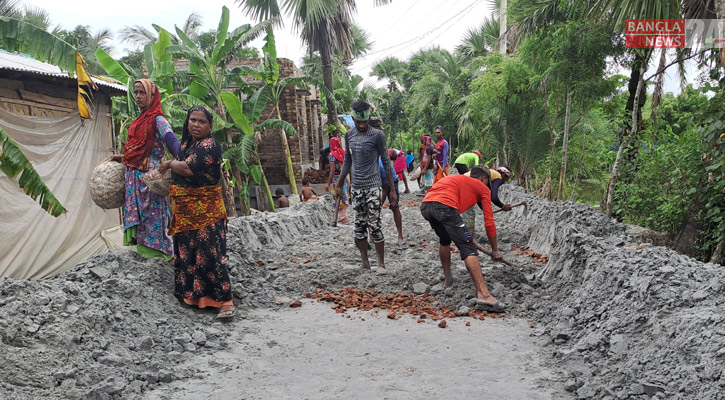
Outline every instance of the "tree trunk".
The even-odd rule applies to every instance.
[[[235,163],[230,159],[230,164],[231,168],[230,169],[235,179],[238,184],[242,181],[241,173]],[[232,139],[231,134],[228,129],[224,132],[227,143],[233,143]],[[238,199],[241,205],[244,201],[242,198],[242,191],[238,189]],[[233,207],[234,212],[236,217],[236,207]]]
[[[555,131],[555,130],[550,127],[550,155],[547,170],[547,175],[544,183],[542,187],[540,192],[542,196],[545,196],[548,200],[552,200],[553,196],[551,195],[553,194],[551,186],[552,178],[553,161],[555,156],[555,144],[558,136]]]
[[[571,86],[567,86],[566,96],[565,117],[563,130],[562,159],[559,174],[559,180],[556,200],[562,200],[563,196],[563,186],[566,175],[567,160],[570,120],[572,97],[572,90]]]
[[[329,44],[321,46],[320,50],[320,54],[322,66],[323,80],[324,84],[332,95],[334,92],[333,73],[332,68]],[[337,126],[337,114],[334,99],[329,96],[326,96],[327,117],[328,119],[327,123]]]
[[[612,216],[614,193],[616,184],[619,179],[621,162],[625,151],[634,137],[636,136],[639,126],[639,121],[640,103],[639,99],[642,93],[644,84],[643,77],[644,68],[640,72],[637,86],[635,94],[635,100],[633,104],[632,117],[632,123],[630,133],[621,141],[612,170],[608,186],[606,198],[604,203],[602,206],[602,211],[608,215]]]
[[[240,207],[241,214],[245,216],[251,215],[251,208],[250,199],[248,193],[248,182],[247,180],[237,183],[237,187],[240,192],[244,191],[247,195],[240,195],[241,200]]]
[[[222,176],[221,181],[223,196],[227,214],[228,217],[237,217],[234,197],[233,193],[233,189],[230,184],[228,175],[221,166],[222,172]]]
[[[722,257],[724,251],[725,245],[725,238],[718,243],[710,261],[712,263],[717,263]],[[725,0],[715,0],[716,15],[719,20],[725,19]],[[721,64],[724,72],[725,70],[725,47],[722,47],[719,52]],[[721,27],[720,35],[721,39],[725,34]]]
[[[507,37],[506,33],[507,27],[507,0],[500,0],[499,17],[500,24],[499,35],[499,50],[500,54],[507,55]]]
[[[576,175],[575,173],[575,178],[574,187],[571,192],[569,200],[573,200],[575,190],[579,182],[579,176],[580,176],[583,163],[583,160],[586,148],[586,130],[585,130],[583,135],[582,144],[581,154],[578,165]]]
[[[260,170],[262,185],[265,191],[270,210],[271,212],[276,212],[276,208],[274,202],[274,200],[263,169],[259,158],[257,155],[257,164]],[[285,136],[284,131],[282,136]]]
[[[715,9],[717,18],[721,20],[725,18],[725,0],[715,0]],[[722,67],[725,72],[725,47],[721,47],[719,53]],[[720,35],[721,39],[725,33],[721,29]],[[722,250],[723,243],[724,242],[720,242],[720,247]]]
[[[503,161],[505,166],[509,168],[508,157],[508,148],[507,150],[509,135],[509,130],[508,121],[506,116],[504,116],[504,133],[503,154]]]
[[[288,177],[291,188],[293,194],[297,195],[298,193],[292,160],[286,133],[282,130],[280,130],[282,145],[286,162],[287,170]],[[280,111],[278,105],[276,109],[278,119],[282,120]]]

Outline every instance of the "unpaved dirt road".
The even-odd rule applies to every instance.
[[[419,324],[410,314],[397,314],[397,320],[387,319],[387,312],[336,313],[331,304],[302,299],[306,294],[355,287],[390,295],[402,292],[427,296],[458,314],[475,303],[475,291],[461,260],[454,253],[452,286],[444,287],[435,235],[419,213],[419,196],[402,195],[405,245],[397,246],[390,209],[383,211],[387,274],[361,270],[351,225],[329,228],[332,209],[330,196],[276,213],[259,213],[229,221],[228,246],[230,278],[240,318],[228,325],[213,321],[214,314],[180,306],[173,296],[173,265],[162,260],[144,258],[126,249],[95,256],[53,279],[34,281],[0,280],[0,399],[272,399],[337,398],[440,399],[479,398],[506,399],[724,399],[725,387],[725,290],[725,269],[718,265],[701,263],[664,248],[646,245],[629,228],[583,204],[548,202],[507,183],[501,192],[506,203],[528,202],[528,206],[496,215],[499,246],[505,257],[521,265],[513,268],[480,256],[489,290],[507,305],[506,317],[478,320],[468,317],[446,318],[448,326],[442,330],[431,320]],[[300,309],[287,307],[295,297],[304,300]],[[478,233],[484,225],[478,216]]]
[[[327,303],[305,300],[300,308],[281,307],[277,310],[254,310],[244,319],[234,322],[228,349],[209,356],[198,357],[187,361],[201,370],[197,378],[174,382],[145,394],[147,399],[349,399],[452,399],[475,398],[506,399],[550,399],[567,397],[557,386],[543,359],[528,322],[518,318],[486,319],[482,321],[459,317],[447,320],[447,328],[440,329],[434,321],[419,323],[409,315],[390,321],[384,313],[362,312],[335,313]]]

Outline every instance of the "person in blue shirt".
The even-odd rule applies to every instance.
[[[393,185],[389,184],[385,171],[383,161],[379,158],[379,168],[382,184],[382,204],[384,204],[387,198],[389,203],[389,207],[393,213],[393,216],[398,235],[398,244],[402,246],[404,242],[402,230],[402,215],[399,206],[399,201],[398,176],[393,170]],[[394,187],[395,198],[391,197]],[[392,167],[392,161],[390,161]]]

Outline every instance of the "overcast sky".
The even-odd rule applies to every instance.
[[[357,20],[368,33],[373,44],[373,48],[366,57],[357,60],[350,68],[352,72],[367,78],[373,66],[387,56],[395,56],[405,61],[412,53],[420,49],[436,47],[452,50],[460,44],[467,30],[480,26],[484,19],[493,13],[489,0],[395,0],[390,4],[378,7],[373,6],[373,0],[358,0]],[[192,11],[202,16],[204,31],[217,28],[223,5],[230,9],[230,29],[251,21],[233,0],[126,0],[119,2],[88,0],[25,0],[23,4],[43,8],[49,12],[53,26],[60,25],[65,29],[71,29],[78,25],[89,25],[94,32],[107,26],[117,36],[120,29],[126,26],[140,25],[152,30],[151,24],[154,23],[172,31],[175,25],[181,26]],[[284,28],[277,29],[276,36],[278,56],[293,60],[297,66],[301,65],[304,49],[298,34],[286,19]],[[665,91],[678,92],[678,81],[672,67],[665,85]],[[112,55],[119,59],[132,45],[115,40]],[[252,44],[261,49],[262,38]],[[689,80],[695,77],[690,64]],[[375,77],[367,80],[375,83]]]
[[[366,77],[377,61],[392,55],[404,60],[412,53],[422,48],[439,47],[452,50],[459,44],[468,29],[480,26],[484,18],[491,15],[489,1],[482,0],[395,0],[389,5],[373,7],[373,0],[358,0],[357,20],[368,33],[374,45],[369,55],[356,61],[351,67],[352,72]],[[120,2],[89,0],[26,0],[24,4],[48,10],[53,26],[60,24],[64,29],[71,29],[79,24],[91,26],[92,32],[104,27],[110,28],[116,35],[123,26],[140,25],[152,29],[150,24],[154,23],[172,31],[175,25],[181,26],[191,12],[195,12],[202,16],[205,30],[216,29],[224,4],[230,9],[230,29],[251,21],[233,0],[205,0],[201,1],[183,0],[127,0]],[[304,47],[290,23],[285,20],[285,27],[276,31],[278,56],[292,59],[299,67],[304,51]],[[117,58],[122,56],[131,45],[115,41],[112,55]],[[253,44],[261,48],[261,39]]]

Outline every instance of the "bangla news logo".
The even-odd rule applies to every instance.
[[[625,19],[625,47],[630,48],[694,48],[698,49],[715,48],[725,48],[725,19]]]

